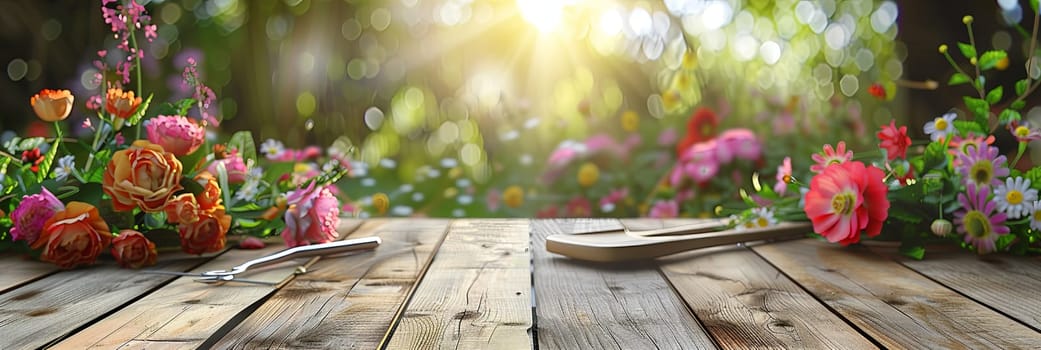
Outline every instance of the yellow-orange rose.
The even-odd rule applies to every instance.
[[[156,264],[158,254],[154,243],[147,239],[144,235],[137,231],[131,230],[124,230],[120,232],[119,236],[112,240],[112,244],[111,253],[119,265],[126,268],[139,268]]]
[[[206,171],[202,171],[194,178],[199,184],[203,186],[203,192],[198,194],[196,197],[200,210],[207,211],[212,211],[220,209],[223,209],[222,203],[222,193],[217,180],[212,174]]]
[[[198,220],[199,205],[194,195],[190,193],[186,193],[172,197],[169,202],[165,205],[164,210],[167,216],[167,221],[174,223],[191,223]]]
[[[37,116],[42,120],[46,122],[54,122],[66,119],[70,113],[73,105],[74,97],[69,90],[54,90],[44,89],[32,97],[30,101],[33,109]]]
[[[100,216],[97,209],[92,205],[81,202],[71,202],[66,205],[65,210],[56,213],[46,221],[40,236],[32,245],[33,250],[43,248],[40,259],[51,262],[62,268],[68,269],[80,265],[93,264],[99,254],[110,244],[112,238],[108,226]]]
[[[200,254],[219,251],[224,248],[226,240],[226,235],[231,223],[231,217],[225,214],[224,209],[218,209],[211,212],[201,212],[198,220],[193,223],[181,223],[178,227],[181,243],[181,247],[184,252],[191,254]]]
[[[166,152],[159,146],[143,140],[136,140],[130,148],[115,152],[105,171],[103,178],[103,191],[113,198],[113,208],[118,211],[127,211],[138,207],[147,212],[157,212],[162,210],[172,195],[183,187],[179,183],[182,173],[182,166],[180,162],[173,154]]]

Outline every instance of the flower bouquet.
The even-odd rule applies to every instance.
[[[1041,85],[1041,65],[1036,48],[1038,25],[1037,2],[1032,2],[1035,15],[1025,67],[1027,76],[1008,87],[988,82],[986,72],[1008,69],[1010,57],[1005,50],[981,50],[973,36],[971,15],[962,19],[969,32],[968,43],[957,43],[958,52],[967,62],[958,62],[947,45],[939,45],[939,51],[955,70],[947,85],[968,85],[973,93],[963,98],[967,113],[953,110],[926,123],[921,130],[930,137],[928,141],[912,142],[906,126],[897,126],[894,120],[877,131],[878,147],[876,151],[854,154],[840,141],[835,147],[826,144],[821,152],[813,155],[814,164],[806,175],[794,172],[787,157],[776,173],[776,186],[764,186],[754,176],[752,193],[741,191],[745,202],[752,208],[733,215],[736,223],[746,226],[763,226],[774,220],[810,220],[816,232],[830,242],[846,245],[859,242],[865,236],[901,241],[900,252],[918,260],[924,256],[926,246],[939,241],[951,241],[982,254],[999,251],[1021,254],[1041,252],[1041,206],[1037,192],[1041,189],[1041,166],[1027,164],[1023,158],[1031,141],[1041,139],[1041,130],[1021,118],[1026,98]],[[1009,147],[998,147],[1002,140],[1008,140]]]
[[[184,83],[194,91],[192,97],[152,107],[153,96],[142,99],[140,60],[144,55],[137,39],[153,40],[156,28],[144,7],[133,0],[123,3],[103,0],[101,10],[118,43],[116,51],[98,51],[96,82],[105,91],[87,99],[86,107],[91,113],[78,126],[63,122],[73,113],[75,98],[68,90],[43,90],[29,101],[37,117],[54,128],[54,137],[14,137],[4,141],[0,159],[0,248],[27,251],[64,269],[94,263],[103,252],[109,252],[121,266],[135,268],[156,263],[157,249],[153,239],[176,238],[184,252],[196,255],[223,250],[229,233],[264,235],[280,233],[289,246],[326,242],[336,238],[340,207],[333,184],[347,173],[347,143],[339,142],[326,157],[316,146],[302,150],[287,149],[276,140],[267,140],[260,148],[261,158],[250,132],[239,132],[223,143],[208,135],[220,124],[220,116],[213,109],[214,92],[200,81],[195,60],[189,59],[183,73]],[[87,135],[83,140],[64,136],[68,129]],[[129,91],[132,75],[136,77],[136,89]]]

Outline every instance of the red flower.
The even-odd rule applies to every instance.
[[[868,93],[880,100],[883,100],[887,98],[887,93],[885,89],[880,83],[875,83],[868,87]]]
[[[880,131],[876,134],[880,142],[879,147],[884,148],[887,152],[889,161],[899,158],[906,158],[906,152],[911,144],[911,140],[907,133],[907,126],[902,126],[898,128],[895,125],[895,120],[891,120],[890,125],[883,125]]]
[[[39,165],[42,161],[44,159],[38,147],[33,149],[24,151],[22,152],[21,159],[23,163],[31,164],[31,171],[35,173],[39,171]]]
[[[686,136],[677,144],[676,149],[677,157],[682,156],[686,150],[695,144],[712,139],[716,134],[716,129],[719,123],[719,118],[712,110],[703,107],[695,111],[688,122]]]
[[[861,230],[870,237],[878,235],[887,216],[890,204],[887,198],[888,189],[883,182],[884,172],[872,166],[866,166],[858,161],[830,165],[811,180],[810,189],[806,196],[804,210],[814,227],[814,231],[822,235],[830,242],[846,245],[859,242]]]

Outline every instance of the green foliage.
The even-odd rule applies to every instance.
[[[1004,124],[1014,121],[1018,121],[1022,119],[1020,112],[1012,109],[1004,109],[999,115],[999,123]]]
[[[997,104],[1002,99],[1003,95],[1003,86],[998,86],[987,93],[985,100],[991,105]]]
[[[975,47],[971,45],[966,43],[958,42],[957,45],[960,51],[966,59],[970,59],[975,58],[977,54]]]
[[[229,149],[237,149],[244,162],[247,162],[251,160],[255,162],[257,161],[257,154],[256,156],[257,149],[251,132],[247,131],[240,131],[233,134],[228,144]]]
[[[153,94],[149,94],[149,96],[139,106],[133,115],[130,116],[127,120],[127,125],[136,125],[141,122],[141,121],[148,109],[151,102],[153,98]]]
[[[984,52],[980,57],[978,64],[981,70],[989,70],[995,67],[1002,60],[1007,58],[1007,54],[1005,51],[997,50],[993,50]]]
[[[970,82],[972,80],[966,74],[959,72],[955,72],[957,73],[952,74],[947,84],[952,86],[963,84]]]
[[[924,257],[926,251],[924,246],[917,244],[909,244],[905,242],[900,245],[899,251],[901,254],[912,259],[917,260],[922,260]]]
[[[1015,83],[1015,91],[1017,95],[1024,95],[1027,90],[1029,86],[1030,82],[1028,78],[1025,78],[1020,80]]]
[[[167,102],[160,105],[157,109],[157,115],[175,115],[186,116],[191,107],[198,102],[194,99],[190,98],[186,98],[178,101],[175,103],[171,103]]]
[[[990,104],[986,101],[982,99],[966,96],[964,96],[963,99],[966,106],[972,113],[975,117],[976,123],[980,125],[980,128],[987,129],[988,125],[988,121]]]

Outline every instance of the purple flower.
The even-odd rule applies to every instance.
[[[24,240],[29,244],[33,244],[37,240],[46,221],[52,217],[56,212],[64,210],[65,206],[50,192],[44,187],[39,194],[24,196],[20,204],[12,213],[12,217],[14,221],[14,226],[9,230],[14,240]]]
[[[963,183],[966,185],[972,184],[981,189],[986,188],[993,188],[1001,184],[1000,178],[1008,176],[1010,172],[1007,166],[1007,158],[1003,155],[999,155],[999,150],[995,147],[983,145],[977,148],[970,148],[966,149],[964,154],[959,154],[960,165],[959,170],[963,176]]]
[[[287,198],[288,209],[284,216],[286,226],[281,235],[287,246],[292,247],[314,243],[323,243],[331,241],[338,237],[338,231],[340,207],[339,200],[325,187],[317,187],[312,183],[307,187],[290,192]]]
[[[966,193],[960,193],[957,198],[962,207],[955,215],[954,223],[957,227],[957,232],[964,235],[964,241],[974,246],[980,254],[996,251],[995,242],[999,236],[1007,234],[1011,231],[1005,224],[1007,217],[1005,213],[996,213],[996,204],[988,198],[990,191],[985,187],[978,188],[974,183],[968,183]]]

